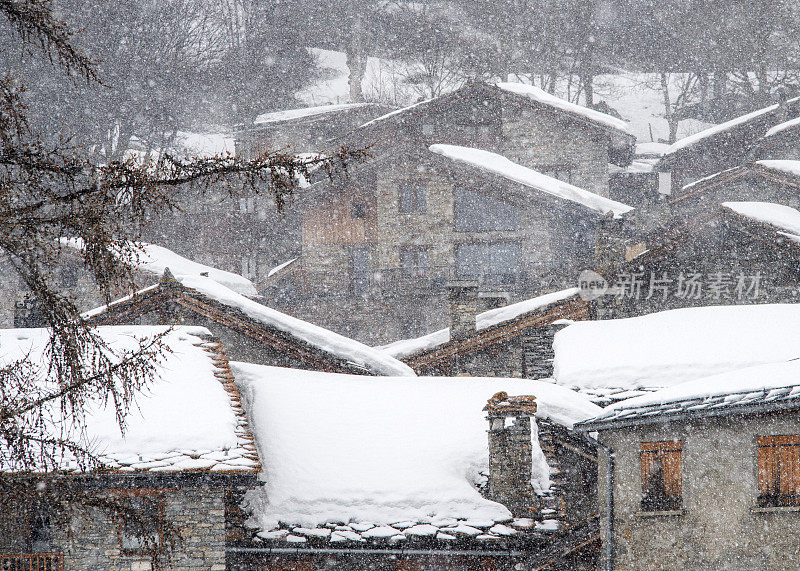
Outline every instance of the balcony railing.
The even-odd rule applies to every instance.
[[[0,554],[0,571],[63,571],[64,567],[63,562],[63,554],[59,553],[39,553],[35,554]]]

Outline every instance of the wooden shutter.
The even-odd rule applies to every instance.
[[[680,441],[661,441],[657,442],[641,442],[641,469],[643,500],[643,509],[676,509],[680,507],[682,495],[681,460],[682,445]]]
[[[757,444],[758,480],[760,500],[761,505],[798,505],[800,493],[800,435],[773,435],[758,437]]]

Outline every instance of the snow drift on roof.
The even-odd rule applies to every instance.
[[[800,161],[796,160],[761,160],[756,162],[756,164],[771,170],[775,170],[795,176],[800,176]]]
[[[578,288],[570,288],[550,293],[502,307],[485,311],[476,316],[476,330],[485,329],[516,318],[527,313],[542,309],[551,304],[565,300],[578,294]],[[397,358],[401,358],[425,350],[430,349],[450,341],[449,328],[445,328],[417,338],[401,340],[375,348]]]
[[[573,103],[551,94],[537,87],[527,84],[512,82],[503,82],[495,84],[499,89],[519,95],[524,96],[532,100],[542,104],[557,108],[564,111],[579,115],[591,121],[602,124],[603,126],[627,132],[628,128],[628,123],[623,120],[589,108]]]
[[[762,116],[775,111],[779,108],[779,104],[772,105],[752,112],[711,127],[677,141],[670,146],[666,153],[668,155],[691,146],[710,137],[717,135]],[[789,99],[788,103],[798,101],[800,98]]]
[[[559,384],[570,387],[611,389],[664,388],[695,379],[748,366],[788,360],[800,356],[800,304],[770,304],[766,305],[718,306],[678,309],[625,319],[575,323],[558,332],[555,337],[554,377]]]
[[[213,356],[202,346],[210,334],[205,328],[176,326],[163,339],[163,343],[169,350],[157,365],[154,377],[150,384],[135,397],[135,402],[128,411],[124,436],[119,430],[113,404],[91,399],[86,408],[86,437],[107,467],[124,471],[139,470],[173,471],[188,469],[237,470],[257,468],[258,462],[247,457],[253,453],[241,436],[241,426],[232,408],[231,397],[215,374],[218,370]],[[40,366],[40,375],[46,375],[47,359],[44,351],[49,339],[49,329],[7,329],[0,331],[0,344],[3,348],[0,364],[7,365],[30,354],[30,361]],[[162,326],[102,326],[95,330],[110,347],[113,355],[120,356],[126,351],[136,351],[140,342],[169,330]],[[48,393],[53,386],[42,377],[40,387]],[[62,467],[66,469],[77,469],[66,457]]]
[[[728,208],[741,215],[754,220],[772,225],[792,235],[796,236],[800,235],[800,211],[788,206],[773,203],[761,202],[725,202],[721,205]]]
[[[167,267],[173,275],[178,276],[188,275],[201,276],[205,274],[211,279],[242,295],[253,296],[259,295],[256,289],[250,280],[240,275],[202,264],[185,258],[166,248],[148,243],[139,242],[134,244],[138,257],[135,266],[138,270],[152,274],[158,277],[162,276]],[[79,238],[62,238],[61,243],[79,251],[83,251],[83,241]]]
[[[489,151],[467,147],[444,144],[434,144],[429,147],[430,151],[456,161],[463,162],[487,172],[495,174],[547,194],[578,204],[602,214],[612,211],[616,218],[634,209],[627,205],[604,197],[515,163],[503,156]]]
[[[182,284],[228,306],[238,309],[251,318],[267,325],[288,333],[322,350],[363,367],[372,372],[383,375],[398,376],[415,376],[413,370],[405,364],[378,350],[318,326],[293,317],[253,301],[208,278],[184,275],[176,277]]]
[[[778,134],[786,130],[791,129],[799,125],[800,125],[800,117],[798,117],[778,124],[769,129],[764,136],[765,138],[773,136]]]
[[[362,101],[361,103],[349,103],[326,105],[277,111],[263,114],[257,116],[254,122],[255,125],[274,123],[312,117],[340,111],[361,108],[370,104]]]
[[[630,411],[624,418],[631,418],[652,408],[675,404],[672,411],[688,410],[689,405],[694,410],[703,409],[705,399],[718,408],[727,404],[731,406],[757,402],[767,402],[778,396],[776,389],[792,388],[789,394],[781,395],[783,401],[790,399],[800,399],[798,392],[800,388],[800,360],[795,359],[790,361],[747,367],[691,381],[612,404],[591,421],[598,421],[617,416],[624,411]],[[713,402],[714,397],[726,397],[723,402]],[[734,395],[742,398],[730,398]]]
[[[488,466],[487,422],[482,409],[491,395],[502,390],[512,394],[536,395],[539,415],[570,427],[574,422],[599,414],[601,409],[579,394],[549,383],[520,379],[484,378],[380,378],[315,372],[239,363],[232,364],[262,457],[264,487],[250,493],[248,498],[255,511],[253,524],[268,532],[280,521],[310,527],[329,521],[367,521],[377,525],[405,521],[424,522],[447,517],[470,517],[494,520],[510,516],[505,507],[481,497],[473,485]],[[550,472],[535,438],[534,474],[540,485],[546,486]]]

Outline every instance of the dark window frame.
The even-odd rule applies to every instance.
[[[642,489],[641,508],[643,512],[668,511],[680,510],[683,504],[682,483],[682,442],[678,440],[641,442],[640,454]]]
[[[401,182],[398,186],[398,210],[402,213],[422,213],[427,212],[427,183],[419,179],[409,179]]]

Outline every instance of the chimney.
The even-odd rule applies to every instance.
[[[625,261],[625,241],[623,231],[623,219],[614,217],[613,213],[609,212],[598,219],[596,238],[595,261],[595,270],[603,274],[603,270],[612,270]]]
[[[455,281],[447,283],[450,314],[450,338],[453,339],[465,336],[470,333],[475,331],[476,327],[476,321],[478,294],[478,283],[474,281]]]
[[[487,411],[487,418],[489,422],[488,440],[489,450],[489,465],[488,498],[506,506],[515,517],[530,517],[537,513],[539,502],[531,483],[532,471],[532,441],[531,419],[535,414],[537,407],[534,396],[522,396],[510,397],[504,392],[499,392],[490,398],[483,410]]]
[[[500,308],[508,305],[510,300],[510,293],[502,291],[488,291],[478,293],[478,298],[482,311],[485,311]]]

